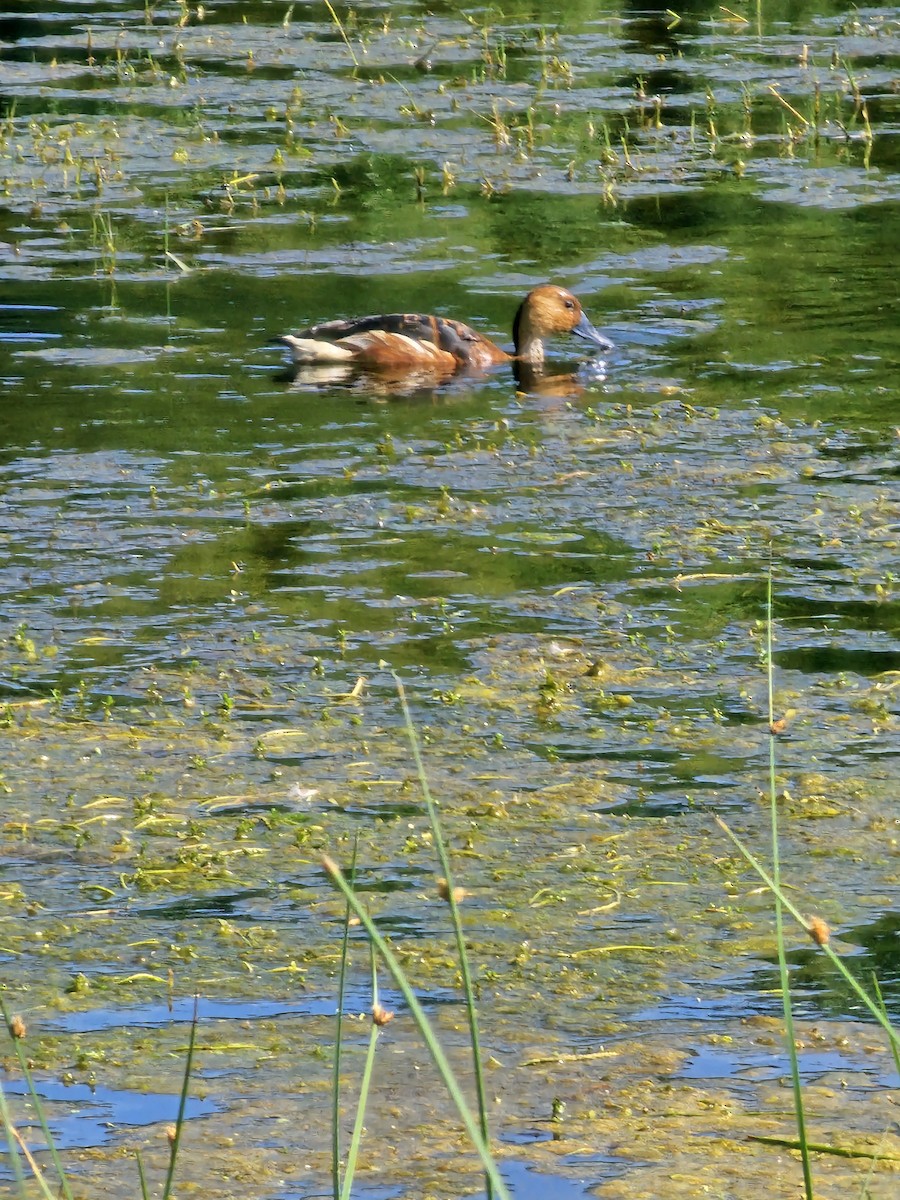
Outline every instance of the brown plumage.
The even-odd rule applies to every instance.
[[[529,292],[516,313],[513,328],[514,353],[509,354],[469,326],[455,320],[431,315],[397,313],[326,322],[274,340],[290,348],[295,365],[335,363],[371,370],[396,370],[402,368],[445,375],[462,370],[484,370],[495,364],[511,361],[539,366],[544,360],[544,339],[571,333],[607,351],[613,345],[592,326],[577,300],[568,290],[546,283]]]

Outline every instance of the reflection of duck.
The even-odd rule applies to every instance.
[[[561,287],[545,283],[530,291],[518,309],[513,326],[514,353],[509,354],[466,324],[438,316],[400,313],[325,322],[275,340],[289,347],[296,368],[312,364],[340,364],[365,370],[394,373],[403,370],[446,376],[465,370],[484,370],[493,365],[511,361],[539,368],[544,360],[544,340],[550,337],[571,333],[602,349],[610,351],[613,345],[592,326],[576,297]]]
[[[544,398],[548,400],[573,400],[579,398],[590,388],[595,388],[606,380],[605,364],[600,360],[592,360],[590,371],[579,370],[570,372],[548,374],[540,367],[536,368],[526,363],[515,363],[514,368],[517,390],[520,394]]]

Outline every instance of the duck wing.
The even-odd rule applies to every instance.
[[[313,348],[329,343],[340,358],[382,365],[398,365],[402,363],[481,368],[508,359],[508,355],[465,323],[427,314],[394,313],[323,322],[280,339],[296,351],[302,346],[310,358],[326,358],[324,347],[318,354]]]

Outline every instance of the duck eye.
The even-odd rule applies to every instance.
[[[575,301],[571,298],[567,298],[564,302],[565,307],[570,310],[574,310],[575,306]]]

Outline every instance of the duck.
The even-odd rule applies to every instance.
[[[544,363],[546,339],[570,333],[607,353],[613,349],[613,343],[599,333],[587,317],[578,299],[564,288],[547,282],[529,291],[516,312],[512,332],[514,350],[510,354],[465,323],[440,316],[421,314],[393,313],[327,321],[273,340],[288,347],[296,369],[312,364],[341,364],[365,370],[395,372],[400,369],[446,375],[464,371],[484,371],[498,364],[509,362],[539,370]]]

